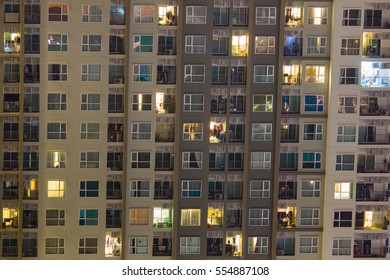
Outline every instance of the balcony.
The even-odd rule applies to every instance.
[[[385,258],[386,256],[386,249],[384,246],[378,245],[371,245],[371,240],[364,240],[363,243],[367,245],[361,245],[361,242],[356,242],[359,240],[355,240],[354,243],[354,250],[353,257],[356,258]],[[377,240],[373,240],[373,242],[375,241]],[[370,243],[367,242],[370,241]]]
[[[387,10],[367,9],[363,12],[365,13],[364,20],[364,29],[389,29],[390,27],[390,18]]]
[[[279,170],[282,171],[297,171],[298,169],[298,153],[293,152],[289,153],[280,152],[280,163]]]
[[[286,7],[285,14],[285,27],[295,28],[299,27],[303,27],[303,16],[302,12],[303,8],[301,7]]]
[[[161,26],[176,26],[177,24],[177,6],[160,6],[159,8],[159,12],[158,25]]]
[[[357,166],[357,173],[389,173],[390,169],[390,165],[388,161],[384,155],[372,154],[360,154],[358,155]],[[375,150],[373,149],[367,149],[370,150]]]
[[[158,67],[157,65],[157,78],[156,83],[159,84],[175,84],[176,82],[176,66],[163,66],[159,65]]]
[[[296,200],[297,198],[297,182],[293,181],[288,181],[286,182],[279,182],[279,188],[278,199],[281,200]]]
[[[292,37],[286,36],[285,39],[284,52],[284,56],[301,56],[302,54],[302,42],[303,44],[302,38],[298,37]]]
[[[110,142],[123,142],[123,124],[108,124],[108,137],[107,141]]]
[[[296,207],[292,206],[290,207],[278,207],[277,217],[278,219],[278,227],[281,228],[294,228],[295,226],[295,222],[296,216],[295,218]]]
[[[389,226],[389,221],[387,218],[386,214],[387,210],[378,210],[380,211],[375,210],[359,211],[359,208],[364,207],[367,209],[367,207],[371,207],[373,210],[373,206],[357,206],[358,211],[356,212],[355,225],[355,230],[376,231],[387,231]]]
[[[390,76],[390,65],[389,61],[363,61],[361,64],[361,75],[362,73],[360,85],[364,88],[386,88],[390,87],[390,82],[389,84]]]
[[[294,256],[295,254],[295,239],[292,235],[291,237],[289,236],[284,237],[280,236],[282,237],[277,237],[277,248],[276,255],[279,256]]]
[[[389,144],[390,142],[390,134],[388,133],[381,134],[377,133],[374,132],[369,134],[365,133],[359,134],[359,138],[358,143],[362,145],[367,144],[373,145],[377,144],[378,145],[385,144]]]
[[[281,142],[284,143],[290,143],[299,142],[299,125],[297,124],[293,124],[287,125],[289,124],[283,124],[281,128]]]

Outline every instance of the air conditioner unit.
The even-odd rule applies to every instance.
[[[221,194],[215,194],[215,199],[220,199],[218,200],[223,199],[223,195]]]
[[[114,84],[123,84],[123,78],[114,78]]]
[[[7,23],[19,23],[19,13],[5,13],[5,17],[4,22]]]
[[[172,55],[173,54],[173,50],[171,49],[165,49],[165,55]]]

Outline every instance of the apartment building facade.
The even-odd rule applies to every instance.
[[[365,1],[183,0],[126,1],[122,0],[49,1],[45,0],[5,0],[0,6],[0,59],[1,63],[0,82],[0,175],[2,182],[0,193],[0,250],[2,259],[280,259],[386,258],[388,250],[388,193],[387,178],[388,164],[386,31],[388,4]]]

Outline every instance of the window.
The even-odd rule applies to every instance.
[[[214,26],[225,26],[229,25],[229,7],[230,3],[228,2],[224,2],[220,1],[222,2],[214,2],[214,6],[213,21]]]
[[[252,141],[271,141],[272,139],[272,123],[252,123]]]
[[[24,53],[40,53],[40,29],[38,28],[25,28],[24,43],[25,41],[24,48]]]
[[[253,97],[253,112],[272,112],[273,110],[273,95],[259,94],[254,94]]]
[[[158,55],[171,55],[176,54],[176,32],[172,30],[167,30],[165,33],[158,35]]]
[[[302,159],[302,168],[307,169],[321,169],[321,155],[323,155],[319,152],[303,152]]]
[[[98,238],[79,238],[79,254],[97,254],[98,252]]]
[[[248,237],[248,254],[268,254],[268,237]]]
[[[202,164],[203,152],[183,152],[182,155],[182,168],[185,169],[200,169],[202,168]]]
[[[232,38],[232,42],[231,55],[234,56],[247,56],[248,54],[248,35],[247,31],[235,30],[237,31],[233,31]]]
[[[353,171],[354,169],[354,161],[355,157],[353,154],[347,155],[349,154],[337,154],[336,157],[336,165],[335,167],[336,171]]]
[[[197,54],[195,53],[204,54],[206,51],[206,36],[194,35],[189,35],[185,36],[185,53],[190,54]]]
[[[251,152],[251,169],[270,169],[271,167],[271,152]]]
[[[183,140],[196,140],[200,141],[203,140],[203,123],[184,123],[183,126]]]
[[[242,1],[240,2],[233,2],[232,17],[232,24],[237,26],[244,26],[248,24],[248,5],[247,1]]]
[[[333,227],[352,227],[352,211],[334,211]]]
[[[316,124],[304,124],[304,140],[313,140],[318,141],[322,140],[323,128],[323,124],[318,124],[318,123]]]
[[[64,34],[48,34],[48,41],[47,39],[48,45],[48,51],[67,51],[68,49],[68,35]]]
[[[305,83],[325,83],[325,66],[306,66],[305,69]]]
[[[335,256],[347,256],[351,255],[351,240],[339,239],[335,239],[337,240],[333,240],[332,255]]]
[[[184,94],[184,112],[203,112],[204,108],[204,95],[202,94]]]
[[[212,78],[211,80],[212,84],[227,84],[228,75],[228,71],[227,60],[223,61],[218,60],[216,61],[213,60],[212,65]]]
[[[184,255],[191,254],[200,254],[200,237],[180,237],[180,254]]]
[[[228,169],[229,171],[236,170],[242,170],[243,168],[243,164],[244,156],[243,152],[229,152],[228,157]]]
[[[67,129],[67,124],[65,123],[47,123],[47,139],[66,139]]]
[[[86,180],[84,181],[80,181],[80,197],[98,197],[99,195],[99,181],[91,180]]]
[[[302,236],[299,239],[299,253],[306,254],[313,254],[318,253],[318,237],[314,237]]]
[[[100,94],[98,93],[88,93],[86,94],[82,94],[81,97],[81,110],[100,110]]]
[[[133,81],[136,82],[151,82],[152,80],[153,75],[152,74],[152,65],[148,64],[134,64],[133,67]]]
[[[200,226],[201,214],[201,210],[199,209],[181,209],[181,226]]]
[[[303,225],[310,225],[308,226],[315,225],[319,225],[319,209],[301,209],[300,215],[301,214],[300,220],[300,224]]]
[[[65,188],[66,182],[62,180],[58,180],[54,181],[48,181],[47,184],[47,194],[49,198],[58,198],[65,197]]]
[[[235,124],[230,122],[229,127],[228,133],[229,135],[229,142],[243,142],[244,140],[244,124],[240,124],[240,123]]]
[[[222,89],[215,89],[216,92],[212,91],[211,98],[211,113],[214,114],[226,114],[227,100],[227,93],[228,92],[224,91],[221,92]]]
[[[186,9],[186,24],[206,24],[207,16],[207,7],[205,6],[187,6]]]
[[[110,25],[124,25],[126,22],[125,18],[126,10],[126,2],[121,0],[112,0],[110,4]]]
[[[83,140],[99,139],[100,137],[100,123],[81,123],[80,134],[80,138]]]
[[[339,78],[339,84],[358,84],[358,78],[359,68],[345,67],[340,67]]]
[[[36,1],[32,0],[34,1],[25,2],[25,14],[24,23],[27,24],[39,24],[40,22],[41,7],[40,4],[39,0],[37,1]]]
[[[153,36],[149,35],[134,35],[133,38],[133,46],[134,52],[139,53],[148,53],[153,52]]]
[[[141,254],[148,254],[148,237],[130,237],[129,240],[129,254],[133,255],[134,254],[140,255]]]
[[[81,80],[84,81],[101,81],[101,65],[99,64],[83,64],[82,67]]]
[[[83,5],[82,8],[82,22],[102,22],[102,5]]]
[[[135,5],[134,8],[134,22],[137,23],[153,23],[154,17],[154,6],[152,5]]]
[[[48,81],[67,81],[68,75],[67,69],[68,70],[67,64],[48,64]]]
[[[308,55],[325,55],[326,53],[327,41],[327,37],[315,36],[308,36],[307,39],[307,48],[306,50]]]
[[[337,182],[336,184],[335,182],[334,195],[334,199],[352,199],[353,197],[353,183],[347,182]]]
[[[276,7],[256,7],[256,25],[275,25],[276,23]]]
[[[57,209],[46,209],[46,226],[65,226],[65,210]]]
[[[154,207],[153,210],[153,228],[172,228],[172,217],[173,215],[172,208],[169,207],[165,208],[158,207]]]
[[[360,39],[358,38],[348,38],[350,39],[343,38],[345,39],[341,39],[341,55],[359,55],[360,51]]]
[[[107,178],[106,187],[106,199],[121,199],[122,197],[122,188],[121,184],[122,184],[120,180],[121,180],[120,176],[115,175],[111,175]]]
[[[357,97],[339,97],[338,113],[356,113],[357,111]]]
[[[102,43],[101,35],[82,35],[82,51],[85,52],[101,52],[101,41]]]
[[[145,208],[136,209],[135,207],[135,209],[131,209],[129,210],[130,226],[145,226],[149,225],[149,209]]]
[[[61,110],[59,111],[67,110],[67,94],[53,93],[48,93],[47,102],[47,109],[50,110]]]
[[[142,111],[151,111],[152,107],[152,95],[150,94],[139,93],[137,94],[133,94],[132,97],[132,110],[141,112]]]
[[[242,65],[243,66],[231,66],[231,85],[246,85],[246,66]],[[231,62],[235,64],[238,62],[236,61]]]
[[[169,150],[161,151],[156,151],[155,154],[155,171],[166,171],[173,170],[174,166],[174,162],[173,147],[172,150],[168,151]]]
[[[131,134],[132,136],[132,140],[150,140],[151,138],[151,124],[149,123],[132,123],[132,130]]]
[[[342,26],[361,26],[361,9],[343,9],[342,20]]]
[[[39,112],[40,110],[40,100],[39,87],[25,87],[24,90],[24,98],[23,111],[26,112]]]
[[[209,126],[210,130],[209,137],[209,142],[212,143],[222,143],[226,141],[226,119],[222,117],[221,118],[211,117]]]
[[[63,255],[65,252],[65,243],[64,238],[45,238],[45,254],[59,254]]]
[[[130,181],[130,196],[133,197],[149,197],[150,189],[150,181],[146,180],[134,180]]]
[[[66,4],[49,4],[48,7],[48,21],[58,21],[67,22],[68,20],[68,5]]]
[[[47,154],[47,168],[66,168],[66,152],[50,151]]]
[[[108,112],[111,113],[122,113],[123,111],[123,89],[121,88],[110,88],[110,90],[108,94]]]
[[[352,125],[342,125],[337,127],[337,142],[355,142],[356,140],[356,126]]]
[[[305,95],[304,100],[304,108],[305,112],[323,112],[324,110],[324,96],[322,95]]]
[[[308,10],[309,11],[308,18],[308,24],[311,25],[325,25],[327,24],[328,16],[328,8],[324,7],[309,7]]]
[[[181,182],[181,197],[184,198],[198,198],[202,197],[202,181],[200,180],[185,180]]]
[[[255,39],[255,54],[274,54],[275,52],[275,46],[276,44],[275,40],[275,36],[256,36]]]
[[[118,29],[110,29],[109,44],[109,54],[124,54],[125,50],[124,49],[124,36],[125,30],[120,28],[116,28]]]
[[[150,168],[150,152],[131,152],[131,168]]]
[[[255,65],[254,68],[254,83],[273,83],[274,81],[274,66],[272,65]]]
[[[250,181],[250,198],[269,198],[270,196],[270,181],[266,180],[252,180],[254,181]]]
[[[204,83],[205,79],[205,66],[203,65],[185,65],[185,69],[184,82],[187,83]]]
[[[301,196],[304,197],[320,197],[321,181],[317,180],[304,180],[302,181],[302,185]]]
[[[212,54],[215,55],[226,55],[228,54],[229,34],[229,30],[213,30],[213,39],[212,37],[213,43]]]
[[[98,225],[98,210],[96,209],[83,209],[79,210],[79,225],[82,226],[89,226]]]
[[[81,152],[80,155],[80,168],[99,168],[99,152]]]
[[[269,224],[269,209],[249,209],[249,226],[268,226]]]

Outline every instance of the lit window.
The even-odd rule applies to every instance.
[[[253,97],[253,112],[272,112],[273,110],[273,95],[259,94],[254,94]]]
[[[350,38],[348,39],[341,39],[341,55],[359,55],[360,53],[360,39],[358,38]]]
[[[63,152],[51,151],[47,153],[47,168],[66,168],[66,152]]]
[[[323,112],[324,110],[324,96],[322,95],[305,95],[304,100],[304,111],[307,112]]]
[[[48,181],[47,184],[47,189],[48,187],[47,194],[50,199],[51,198],[65,197],[65,186],[66,182],[62,180],[57,180],[59,181]]]
[[[309,13],[308,18],[308,24],[311,25],[325,25],[327,24],[328,16],[328,8],[324,7],[311,7],[313,8],[308,8]]]
[[[130,209],[129,212],[130,226],[145,226],[149,225],[149,209],[145,208],[142,208],[138,209]]]
[[[152,107],[152,95],[150,94],[139,93],[137,94],[133,94],[132,97],[132,110],[141,112],[144,111],[151,111]]]
[[[347,182],[337,182],[339,183],[335,183],[334,195],[334,199],[352,199],[353,197],[353,183]]]
[[[68,5],[66,4],[49,4],[48,7],[48,20],[51,21],[60,21],[64,22],[68,21]]]
[[[274,54],[275,52],[275,36],[256,36],[255,39],[255,54]]]
[[[184,123],[183,126],[183,140],[199,140],[199,141],[203,140],[203,123]]]
[[[210,131],[209,142],[212,143],[222,143],[226,141],[226,118],[219,118],[213,117],[210,119],[210,123],[209,127]]]
[[[167,208],[155,207],[153,209],[153,227],[156,228],[172,228],[172,214],[173,212],[171,208]]]
[[[181,226],[200,226],[201,214],[201,210],[199,209],[181,209]]]
[[[68,49],[68,35],[62,34],[50,34],[49,33],[47,43],[48,41],[48,51],[67,51]]]
[[[325,83],[325,66],[306,66],[305,70],[305,83]]]
[[[268,254],[268,237],[248,237],[248,253],[251,254]]]
[[[237,31],[233,33],[232,38],[232,56],[247,56],[248,52],[248,35],[246,32],[242,31]]]
[[[303,152],[302,157],[302,168],[305,169],[321,169],[321,159],[322,153],[320,152]]]
[[[308,36],[307,39],[307,48],[306,50],[308,55],[325,55],[326,53],[327,41],[327,37],[317,36]]]

